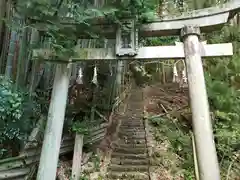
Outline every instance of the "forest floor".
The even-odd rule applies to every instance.
[[[186,89],[179,89],[179,88],[178,84],[171,83],[169,84],[164,84],[166,85],[158,84],[154,85],[145,87],[143,91],[144,91],[145,101],[144,105],[149,115],[152,114],[163,114],[168,112],[179,111],[188,108],[188,90]]]

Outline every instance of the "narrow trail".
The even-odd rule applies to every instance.
[[[127,106],[125,113],[121,117],[120,121],[121,123],[119,129],[118,137],[119,139],[111,157],[111,161],[108,167],[107,172],[107,176],[108,180],[112,180],[121,179],[125,180],[129,179],[140,180],[149,180],[149,159],[147,151],[146,136],[143,117],[144,104],[143,103],[143,90],[135,88],[131,90],[130,96],[128,101]]]

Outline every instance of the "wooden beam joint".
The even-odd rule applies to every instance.
[[[199,26],[194,26],[188,25],[190,26],[184,26],[181,30],[180,35],[180,39],[183,41],[186,37],[190,35],[194,35],[198,36],[199,39],[200,37],[200,33],[201,35],[200,28]]]

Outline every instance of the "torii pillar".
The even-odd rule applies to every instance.
[[[68,93],[68,89],[71,72],[72,64],[70,63],[60,63],[62,64],[57,64],[52,93],[51,100],[49,108],[47,124],[46,124],[43,144],[41,152],[40,162],[37,175],[37,180],[56,180],[56,173],[60,150],[62,133],[64,122],[66,108]]]
[[[193,26],[185,26],[181,31],[181,39],[183,40],[184,46],[185,59],[189,89],[190,104],[192,113],[193,130],[196,148],[199,173],[200,180],[220,180],[220,173],[215,145],[212,127],[210,116],[208,100],[207,94],[202,63],[201,56],[202,47],[199,40],[200,34],[200,28]]]

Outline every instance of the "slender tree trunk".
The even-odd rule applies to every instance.
[[[9,39],[10,39],[9,35],[10,31],[9,27],[5,27],[3,25],[2,31],[4,31],[3,43],[2,51],[1,51],[0,68],[0,73],[3,74],[4,74],[5,70],[7,56],[9,43]],[[11,0],[9,0],[6,4],[5,9],[6,7],[6,15],[5,17],[7,21],[8,22],[4,23],[5,25],[10,23],[11,22],[12,12],[12,4]],[[4,27],[4,30],[3,29]]]
[[[0,55],[2,52],[2,48],[3,48],[2,44],[5,42],[3,42],[4,40],[4,36],[2,36],[4,31],[4,24],[2,20],[5,16],[6,8],[6,0],[0,0]]]
[[[237,16],[237,24],[240,29],[240,13],[238,13]]]
[[[22,86],[23,88],[24,84],[25,70],[25,64],[27,56],[27,47],[28,41],[27,43],[28,39],[28,28],[24,28],[23,32],[22,33],[22,38],[20,40],[21,44],[20,42],[20,50],[18,59],[17,68],[16,87],[17,85],[17,87]],[[22,22],[22,26],[23,28],[26,24],[25,23],[25,18],[23,24]]]
[[[17,39],[15,43],[16,48],[14,54],[13,63],[12,78],[14,82],[16,81],[17,73],[17,66],[19,51],[19,41],[20,37],[19,36],[19,32],[17,38]]]
[[[5,76],[11,79],[12,77],[13,64],[15,51],[16,47],[17,33],[17,32],[13,30],[11,33],[10,43],[9,45],[9,49],[7,61],[5,73]]]
[[[37,79],[36,78],[36,73],[38,69],[36,68],[39,66],[39,62],[36,61],[38,60],[33,60],[32,65],[31,71],[30,84],[29,93],[30,91],[30,95],[31,97],[34,91],[35,91]],[[31,48],[33,48],[38,44],[39,40],[39,35],[38,31],[34,30],[32,30],[31,38],[30,42]],[[30,58],[32,61],[32,54],[30,54]]]

